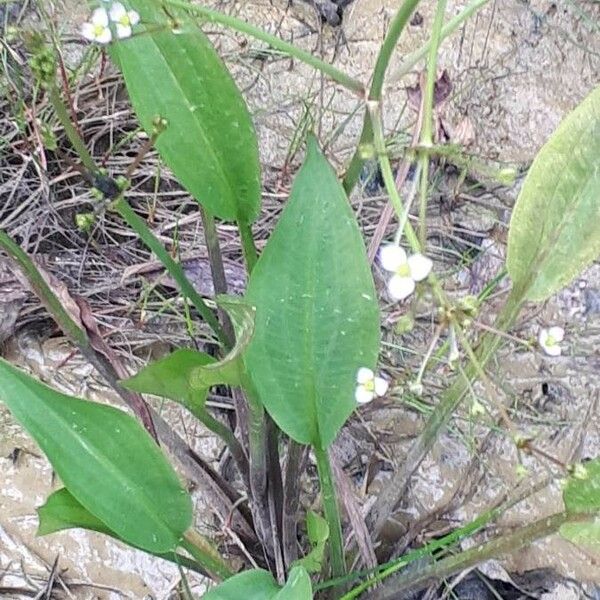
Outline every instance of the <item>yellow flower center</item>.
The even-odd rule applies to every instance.
[[[122,26],[130,26],[130,19],[128,14],[125,14],[120,17],[119,22]]]
[[[410,277],[411,273],[410,272],[410,268],[408,264],[409,263],[404,263],[398,267],[396,271],[396,274],[401,277]]]
[[[94,27],[94,36],[97,37],[101,36],[103,33],[105,29],[105,28],[103,25],[97,24]]]
[[[549,347],[552,346],[556,345],[558,343],[556,339],[551,335],[549,334],[546,339],[546,343],[545,345]]]
[[[369,392],[373,392],[375,388],[374,380],[369,380],[363,384],[364,389]]]

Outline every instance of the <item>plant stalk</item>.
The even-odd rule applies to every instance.
[[[93,174],[97,172],[98,168],[83,141],[72,122],[64,102],[56,85],[52,85],[49,89],[49,99],[62,126],[68,139],[78,155],[86,169]]]
[[[219,24],[260,40],[264,42],[273,48],[297,59],[320,71],[338,83],[361,97],[365,96],[365,86],[360,82],[326,62],[299,48],[281,39],[266,32],[261,29],[233,16],[227,15],[201,5],[191,3],[185,0],[165,0],[166,5],[185,10],[207,22]]]
[[[421,174],[420,187],[419,222],[419,237],[421,248],[426,252],[427,230],[427,211],[430,157],[429,151],[433,144],[433,117],[435,85],[437,78],[437,57],[441,40],[441,31],[446,10],[447,0],[438,0],[437,6],[430,38],[429,52],[427,66],[427,73],[425,89],[421,91],[424,95],[420,147],[420,170]]]
[[[228,347],[229,339],[214,313],[207,305],[186,277],[182,266],[174,260],[148,227],[143,219],[139,216],[122,196],[112,203],[111,208],[116,211],[139,236],[149,249],[154,252],[161,262],[180,287],[181,291],[191,302],[202,317],[211,328],[222,345]]]
[[[378,54],[367,100],[380,102],[382,95],[385,74],[397,43],[410,18],[420,1],[421,0],[405,0],[400,6],[393,19]],[[360,139],[343,181],[344,188],[347,194],[351,192],[359,178],[365,159],[362,153],[364,147],[373,143],[373,127],[370,116],[369,111],[365,111]]]
[[[337,497],[328,451],[315,446],[314,449],[317,465],[324,511],[329,527],[330,536],[329,536],[331,555],[332,577],[341,577],[346,573],[340,512]]]
[[[238,221],[238,227],[240,234],[242,244],[242,248],[248,274],[249,277],[258,259],[258,257],[251,226],[250,224]]]
[[[448,21],[441,31],[441,40],[443,40],[452,34],[468,19],[475,13],[487,4],[491,0],[472,0],[460,13]],[[390,75],[389,80],[392,84],[402,78],[407,74],[422,60],[428,55],[432,41],[431,39],[418,50],[407,56],[398,68]]]
[[[215,581],[221,581],[233,576],[235,573],[232,569],[212,545],[209,540],[193,529],[189,529],[185,534],[180,543],[183,548],[208,572]]]
[[[596,515],[570,515],[566,512],[562,512],[541,519],[529,525],[519,528],[511,534],[503,535],[488,542],[467,550],[455,555],[449,556],[422,569],[404,574],[385,584],[369,596],[373,600],[394,600],[400,597],[399,594],[408,590],[415,590],[423,587],[427,584],[439,581],[453,574],[477,565],[492,558],[497,557],[509,552],[514,552],[538,539],[557,533],[562,525],[569,522],[592,520]]]

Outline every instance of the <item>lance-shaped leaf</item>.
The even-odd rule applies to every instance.
[[[250,278],[247,299],[256,307],[255,334],[245,356],[248,371],[266,408],[281,429],[298,442],[325,448],[331,443],[355,406],[356,373],[360,367],[375,368],[379,344],[379,315],[374,285],[362,238],[346,196],[333,171],[312,138],[308,143],[307,157],[293,185],[290,199]]]
[[[563,492],[563,498],[567,511],[573,514],[585,514],[596,515],[595,519],[579,522],[568,522],[560,527],[560,534],[575,544],[581,546],[600,556],[600,459],[596,459],[584,464],[584,472],[570,476],[565,485]]]
[[[14,416],[36,441],[73,497],[88,511],[126,542],[153,553],[164,553],[176,548],[183,534],[191,526],[192,514],[191,499],[180,483],[176,474],[158,447],[143,429],[132,417],[117,409],[64,395],[42,384],[0,359],[0,400],[6,404]]]
[[[508,242],[507,266],[515,288],[522,289],[527,299],[538,301],[544,300],[566,285],[600,254],[600,87],[598,87],[573,111],[567,116],[537,155],[530,169],[512,214]]]
[[[157,116],[166,119],[166,127],[158,136],[156,146],[162,158],[186,189],[211,213],[223,219],[252,222],[260,210],[260,170],[256,135],[245,103],[231,76],[208,39],[184,12],[169,7],[169,12],[178,22],[172,24],[159,0],[123,0],[123,4],[139,13],[141,20],[133,37],[112,44],[111,54],[122,71],[131,102],[144,129],[151,135]]]
[[[189,408],[194,408],[203,404],[210,387],[221,384],[240,386],[243,367],[242,354],[249,343],[253,333],[255,309],[240,298],[222,295],[217,297],[217,302],[230,316],[236,335],[236,344],[222,360],[218,361],[207,354],[189,349],[180,349],[142,369],[139,373],[123,382],[124,386],[134,391],[162,396],[180,403]]]
[[[301,567],[294,567],[290,572],[288,580],[283,588],[279,587],[271,574],[265,570],[257,569],[246,571],[235,576],[209,591],[203,596],[202,600],[259,600],[313,600],[311,581],[305,569]]]
[[[101,521],[84,508],[65,487],[51,494],[43,505],[37,509],[39,522],[37,535],[42,536],[69,529],[78,528],[105,534],[120,541],[120,538]],[[198,567],[194,562],[183,556],[174,552],[156,553],[155,556],[198,571]]]

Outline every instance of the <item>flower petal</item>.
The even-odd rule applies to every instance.
[[[122,39],[130,37],[132,33],[132,28],[128,25],[123,25],[120,23],[116,23],[116,27],[117,37],[120,39]]]
[[[559,342],[563,341],[565,332],[563,328],[558,326],[553,326],[548,330],[548,334],[557,342]]]
[[[407,256],[405,250],[397,245],[389,244],[381,247],[379,254],[380,263],[383,269],[392,272],[396,272],[398,268],[407,262]]]
[[[373,391],[366,390],[361,384],[356,387],[355,396],[356,402],[360,404],[364,404],[368,403],[372,401],[375,395]]]
[[[370,381],[373,381],[374,375],[373,371],[371,369],[364,367],[359,368],[357,373],[356,380],[359,384],[364,384]]]
[[[557,344],[553,344],[549,346],[543,346],[543,348],[546,354],[550,356],[556,357],[561,355],[562,351],[561,347]]]
[[[549,335],[549,331],[546,329],[542,329],[539,331],[538,338],[538,342],[541,347],[545,349],[546,347]]]
[[[129,10],[127,13],[129,19],[130,25],[134,25],[138,24],[140,20],[140,14],[133,10]]]
[[[408,262],[412,279],[418,282],[424,280],[428,276],[431,271],[433,263],[429,258],[421,254],[414,254],[408,258]]]
[[[378,396],[383,396],[387,392],[389,385],[388,381],[380,377],[375,377],[374,380],[375,394]]]
[[[95,29],[94,25],[90,22],[85,22],[81,27],[80,32],[83,37],[90,41],[96,41]]]
[[[393,299],[399,301],[405,299],[412,294],[415,288],[415,283],[411,277],[403,277],[395,274],[388,282],[388,292]]]
[[[95,39],[98,43],[103,44],[107,44],[111,41],[112,37],[112,35],[111,30],[107,27],[105,27],[100,34],[95,34]]]
[[[123,17],[127,15],[127,12],[123,4],[119,2],[114,2],[110,8],[109,14],[111,21],[116,22],[120,21]]]
[[[91,21],[92,25],[98,26],[107,27],[109,22],[108,15],[106,9],[102,7],[99,7],[94,10],[92,14]]]

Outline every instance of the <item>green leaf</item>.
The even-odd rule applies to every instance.
[[[209,387],[220,384],[240,386],[243,367],[242,354],[251,340],[254,327],[254,308],[239,298],[222,295],[217,297],[217,304],[227,312],[231,319],[236,335],[236,343],[229,353],[221,360],[217,361],[207,354],[189,349],[180,349],[144,368],[134,376],[124,381],[123,385],[129,389],[142,393],[148,393],[171,399],[189,408],[204,404]]]
[[[583,464],[584,473],[580,470],[578,475],[571,475],[568,479],[563,490],[563,498],[567,511],[572,514],[577,515],[588,513],[592,515],[600,513],[600,458]],[[600,520],[597,515],[594,520],[584,521],[573,521],[563,524],[560,528],[560,534],[575,544],[583,547],[596,554],[600,554]]]
[[[313,596],[312,591],[312,586],[310,578],[306,570],[303,567],[297,566],[291,569],[288,580],[282,590],[275,596],[275,600],[312,600]]]
[[[121,541],[119,537],[104,524],[81,505],[65,487],[51,494],[46,500],[45,504],[37,509],[39,521],[38,535],[42,536],[68,529],[79,528],[104,534]],[[154,554],[159,557],[194,570],[198,570],[197,565],[184,556],[171,552]]]
[[[243,572],[229,579],[212,589],[203,596],[201,600],[271,600],[275,598],[280,589],[273,577],[269,572],[259,569],[255,569]]]
[[[309,577],[305,569],[301,567],[294,567],[291,571],[285,586],[281,589],[268,571],[257,569],[243,572],[233,577],[206,593],[201,599],[206,600],[313,600],[312,585]]]
[[[379,314],[375,290],[361,235],[344,191],[312,138],[308,143],[307,157],[293,185],[291,196],[275,229],[250,278],[247,300],[256,307],[255,334],[246,354],[246,364],[263,403],[280,428],[297,442],[325,448],[333,441],[339,430],[355,407],[355,378],[359,367],[375,367],[379,344]]]
[[[526,299],[543,301],[570,282],[600,254],[600,87],[598,87],[572,112],[567,116],[537,155],[530,169],[512,214],[508,240],[507,266],[515,288],[523,288]]]
[[[567,511],[571,513],[594,513],[600,511],[600,458],[584,463],[585,476],[570,476],[567,481],[563,490],[563,498]]]
[[[193,394],[190,384],[190,377],[196,368],[214,364],[216,360],[208,354],[189,349],[183,348],[175,351],[167,356],[152,363],[142,369],[134,376],[121,382],[127,389],[141,393],[146,393],[170,399],[187,406],[192,403]]]
[[[588,522],[569,522],[562,525],[559,530],[561,536],[591,553],[600,556],[600,520],[596,519]]]
[[[0,400],[6,404],[14,416],[36,441],[73,497],[88,511],[102,522],[120,538],[128,543],[153,553],[162,553],[175,549],[184,532],[191,526],[192,514],[191,499],[182,487],[176,474],[154,441],[132,417],[117,409],[64,395],[38,382],[0,359]]]
[[[307,534],[312,547],[311,551],[304,557],[294,562],[294,565],[304,567],[308,573],[317,573],[321,572],[323,562],[325,553],[326,543],[329,537],[329,527],[327,521],[322,517],[313,511],[309,511],[307,515]]]
[[[252,222],[260,211],[260,170],[257,139],[246,105],[232,78],[208,39],[184,12],[169,8],[169,13],[177,19],[179,32],[173,33],[161,2],[154,0],[126,0],[125,4],[139,13],[147,32],[142,32],[144,25],[138,25],[135,36],[111,45],[111,55],[122,71],[132,104],[143,127],[151,136],[157,115],[167,120],[167,128],[158,135],[156,145],[161,157],[190,194],[210,212],[223,219]]]

